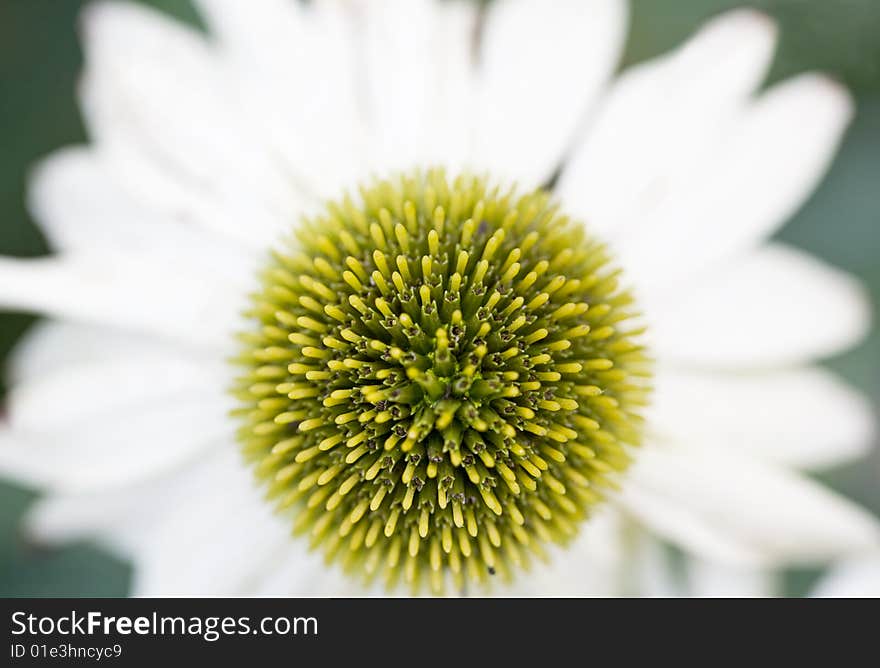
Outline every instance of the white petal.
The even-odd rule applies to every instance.
[[[724,597],[749,598],[774,596],[778,588],[773,574],[763,569],[722,564],[697,558],[688,558],[687,571],[690,595],[698,597]]]
[[[545,563],[533,558],[531,567],[526,571],[518,569],[514,572],[514,581],[508,585],[499,584],[490,591],[507,596],[562,596],[566,597],[609,596],[620,594],[625,588],[626,575],[622,570],[623,553],[622,530],[619,514],[612,508],[604,508],[582,526],[578,535],[567,547],[551,546],[548,551],[548,559]]]
[[[145,532],[149,531],[156,519],[151,512],[151,505],[159,499],[156,495],[136,493],[130,486],[122,491],[117,490],[94,493],[51,493],[41,498],[29,508],[23,521],[25,534],[29,540],[39,545],[53,546],[81,540],[94,541],[127,560],[142,547]]]
[[[706,160],[696,162],[651,211],[642,214],[622,231],[617,247],[629,277],[652,296],[681,290],[688,278],[766,239],[797,210],[814,189],[832,161],[844,131],[851,118],[854,108],[846,90],[819,75],[807,74],[775,86],[741,110],[737,118],[719,134],[719,141],[707,151]]]
[[[244,306],[250,279],[210,272],[186,265],[169,265],[166,258],[133,253],[81,254],[71,257],[56,257],[27,260],[0,257],[0,307],[18,309],[86,322],[113,326],[157,335],[222,351],[230,349],[233,334],[240,326],[240,311]]]
[[[720,450],[662,450],[657,447],[644,447],[628,475],[626,498],[646,494],[652,497],[652,508],[642,504],[636,509],[650,527],[703,557],[728,563],[775,565],[789,563],[812,563],[848,554],[877,545],[880,540],[880,526],[875,518],[845,499],[806,478],[747,457],[726,453]],[[757,562],[703,549],[684,532],[671,526],[670,518],[688,515],[696,531],[710,530],[758,557]]]
[[[429,131],[427,112],[433,82],[430,77],[431,66],[437,52],[431,41],[434,0],[387,0],[381,3],[363,3],[358,5],[365,65],[366,113],[374,134],[375,148],[380,154],[379,163],[402,169],[411,168],[423,164],[426,154],[426,136]]]
[[[475,144],[474,163],[479,169],[488,169],[495,177],[517,179],[526,187],[538,186],[555,172],[578,127],[613,71],[625,38],[627,19],[626,3],[615,0],[594,0],[587,2],[564,0],[550,4],[536,0],[501,0],[488,7],[480,57],[480,90],[469,110],[479,115],[474,137]]]
[[[834,564],[828,573],[818,584],[811,595],[818,597],[846,598],[865,597],[876,598],[880,597],[880,552],[842,561]]]
[[[26,529],[32,540],[52,544],[84,538],[94,539],[136,561],[134,594],[144,596],[171,595],[286,595],[309,596],[383,594],[384,589],[364,589],[356,579],[343,576],[341,568],[326,565],[320,552],[309,551],[305,541],[289,536],[289,518],[272,516],[271,504],[262,499],[246,467],[229,441],[215,443],[197,462],[146,481],[85,493],[52,494],[33,505],[26,518]]]
[[[774,244],[761,248],[716,271],[704,280],[692,284],[679,297],[651,305],[648,313],[653,313],[653,346],[657,356],[665,360],[721,368],[735,368],[796,364],[835,354],[850,347],[864,336],[870,325],[868,301],[865,291],[852,277],[792,248]]]
[[[100,360],[107,354],[113,355],[115,351],[126,352],[137,349],[144,339],[130,336],[117,330],[80,324],[67,321],[39,320],[26,332],[12,350],[6,362],[6,380],[10,386],[32,379],[37,379],[71,364],[79,364]]]
[[[0,434],[0,472],[36,486],[71,492],[87,491],[144,479],[170,470],[196,457],[216,438],[229,435],[234,429],[225,414],[226,403],[210,397],[158,400],[115,414],[109,414],[98,420],[89,420],[69,425],[65,430],[62,424],[39,429],[29,424],[28,429],[16,430],[4,429]],[[76,401],[88,401],[88,397],[78,397]]]
[[[8,427],[0,457],[0,471],[21,477],[38,486],[75,490],[116,484],[122,480],[139,479],[170,468],[201,451],[207,439],[230,430],[226,414],[232,402],[225,392],[231,372],[222,360],[117,332],[49,322],[35,329],[12,355],[11,387],[7,399]]]
[[[715,157],[712,150],[734,114],[763,78],[773,54],[776,33],[774,23],[764,16],[751,10],[738,10],[711,21],[686,44],[669,55],[628,70],[612,86],[582,144],[574,152],[557,186],[568,210],[581,216],[606,237],[629,224],[650,226],[649,213],[675,190],[685,188],[693,196],[692,169]]]
[[[7,396],[7,410],[10,425],[18,432],[35,433],[56,430],[65,431],[80,423],[104,419],[115,414],[136,412],[142,407],[161,400],[209,398],[221,405],[227,400],[224,392],[233,371],[223,362],[208,363],[189,358],[185,354],[173,355],[164,352],[158,353],[147,349],[128,359],[108,356],[101,360],[69,365],[62,370],[54,370],[11,387]]]
[[[473,147],[473,134],[472,109],[461,101],[473,99],[476,84],[475,59],[473,43],[478,21],[477,5],[465,2],[439,2],[437,6],[432,37],[436,48],[431,76],[434,81],[427,110],[428,123],[427,152],[425,160],[428,164],[445,166],[452,173],[460,172],[465,166]]]
[[[379,171],[410,169],[414,167],[437,164],[454,168],[461,165],[468,152],[469,140],[469,115],[474,111],[470,104],[473,79],[472,37],[476,22],[476,5],[468,3],[441,3],[434,0],[388,0],[382,3],[364,2],[357,5],[362,34],[367,119],[372,131],[372,159]]]
[[[706,373],[660,368],[655,378],[655,392],[650,410],[649,422],[653,431],[677,442],[683,441],[708,448],[719,446],[770,461],[796,467],[821,468],[840,464],[865,455],[871,447],[876,431],[873,409],[867,400],[822,368],[814,368],[752,373]]]
[[[146,479],[122,484],[114,484],[97,490],[63,492],[51,491],[29,508],[24,520],[24,526],[27,536],[38,543],[54,545],[76,540],[95,540],[128,558],[146,549],[165,517],[193,495],[204,493],[203,480],[210,478],[218,460],[218,448],[216,444],[209,447],[203,456],[188,464]]]
[[[223,469],[202,483],[191,496],[166,515],[146,547],[135,555],[136,571],[132,589],[135,596],[228,595],[249,594],[264,575],[264,570],[281,551],[305,549],[302,544],[295,544],[289,534],[289,526],[272,513],[270,504],[261,498],[249,473],[232,448]]]
[[[682,574],[672,561],[672,555],[668,547],[646,532],[635,532],[631,525],[625,540],[626,551],[625,562],[621,569],[624,573],[624,594],[628,596],[669,598],[684,596],[685,592]]]
[[[43,320],[34,324],[18,342],[6,361],[7,385],[11,386],[31,380],[39,380],[49,375],[58,373],[69,367],[104,362],[110,359],[130,359],[147,351],[150,355],[165,354],[181,356],[181,350],[174,346],[169,346],[154,338],[105,327],[90,326],[68,321]],[[217,362],[216,352],[209,350],[185,349],[186,356],[193,361],[205,361],[212,364]]]
[[[82,107],[89,131],[120,180],[139,196],[152,197],[156,204],[192,218],[209,229],[245,243],[259,244],[270,241],[303,204],[292,182],[275,165],[267,148],[256,140],[242,116],[234,89],[223,76],[206,41],[198,34],[149,9],[130,3],[100,3],[89,6],[83,19],[86,67],[81,90]]]
[[[279,160],[307,190],[326,196],[333,196],[363,177],[367,161],[362,99],[357,95],[363,82],[357,80],[356,42],[345,3],[320,1],[307,4],[282,0],[256,0],[245,3],[235,0],[197,0],[211,32],[216,35],[224,69],[240,93],[240,102],[250,124],[260,132]]]
[[[354,575],[345,575],[339,563],[327,563],[320,549],[308,549],[307,542],[300,538],[289,538],[289,544],[266,570],[252,590],[253,595],[273,597],[282,596],[313,597],[359,597],[363,596],[380,597],[388,596],[389,592],[384,587],[380,577],[367,586]]]
[[[761,556],[755,549],[699,515],[699,508],[691,508],[686,504],[674,503],[660,493],[634,482],[629,482],[616,499],[617,504],[650,531],[690,552],[712,560],[739,565],[757,566],[761,561]]]
[[[254,255],[236,244],[210,234],[182,217],[170,215],[137,198],[125,189],[93,150],[82,148],[68,148],[56,152],[38,164],[29,178],[28,199],[29,209],[54,249],[75,251],[132,250],[162,254],[171,261],[202,265],[227,274],[253,271]]]

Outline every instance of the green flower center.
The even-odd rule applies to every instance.
[[[439,170],[382,180],[327,206],[326,213],[300,225],[288,247],[276,252],[262,275],[262,290],[253,297],[253,329],[240,336],[246,347],[237,361],[247,369],[236,385],[243,448],[275,503],[292,514],[292,524],[350,571],[370,578],[383,573],[393,587],[401,576],[416,589],[427,583],[436,593],[511,575],[551,542],[566,543],[630,460],[629,446],[637,445],[650,374],[630,294],[622,288],[605,247],[559,211],[544,190],[520,195],[469,175],[451,181]]]

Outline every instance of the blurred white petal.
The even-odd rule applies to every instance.
[[[363,84],[356,76],[359,60],[356,37],[346,3],[321,0],[307,4],[285,0],[196,0],[219,49],[218,59],[239,101],[248,124],[261,134],[273,157],[305,191],[322,196],[333,196],[363,178],[370,159],[366,138],[365,104],[360,89]]]
[[[824,468],[844,463],[865,455],[869,450],[876,435],[875,412],[867,399],[835,378],[831,372],[818,367],[749,373],[719,373],[681,370],[673,368],[659,368],[655,380],[656,391],[649,416],[652,432],[665,435],[677,442],[686,442],[709,449],[720,446],[741,454],[800,468]]]
[[[818,583],[811,594],[816,597],[845,598],[863,597],[870,598],[880,598],[880,553],[873,553],[851,559],[841,561],[833,565],[829,571]]]
[[[184,216],[178,216],[154,207],[153,203],[141,200],[122,186],[108,167],[93,150],[82,148],[68,148],[56,152],[38,164],[29,178],[28,201],[29,209],[55,251],[136,251],[160,254],[171,262],[202,266],[229,275],[247,276],[254,272],[258,260],[262,260],[262,253],[250,253],[246,247],[208,232]]]
[[[476,5],[471,3],[443,3],[432,0],[390,0],[381,3],[363,2],[356,5],[362,40],[366,114],[371,131],[371,166],[383,172],[437,164],[454,168],[460,167],[469,150],[470,140],[474,70],[473,37],[476,24]]]
[[[68,540],[96,536],[111,548],[135,555],[136,568],[133,595],[236,595],[253,591],[264,575],[263,570],[277,555],[304,552],[303,546],[291,542],[286,524],[272,513],[269,505],[261,499],[248,472],[241,466],[235,449],[227,441],[221,448],[212,447],[199,464],[142,483],[81,494],[54,494],[39,502],[29,511],[26,522],[27,533],[32,539],[53,544]],[[307,574],[288,574],[288,588],[274,592],[297,593]]]
[[[689,558],[687,566],[689,590],[690,595],[698,597],[718,597],[753,598],[774,596],[779,592],[775,576],[766,570],[759,568],[753,568],[721,564],[697,558]]]
[[[256,596],[276,597],[280,595],[288,595],[302,597],[349,597],[372,596],[379,597],[388,596],[389,592],[385,589],[382,578],[378,576],[369,587],[359,578],[348,575],[337,567],[328,566],[321,550],[308,550],[304,544],[293,543],[290,549],[282,550],[256,579],[248,592]]]
[[[271,240],[301,208],[303,199],[290,180],[277,168],[265,146],[256,140],[242,116],[235,91],[224,78],[206,41],[197,33],[155,11],[130,3],[103,2],[90,5],[83,17],[86,67],[81,87],[82,108],[89,131],[103,157],[109,160],[115,175],[135,193],[153,198],[157,205],[192,217],[207,229],[247,244]]]
[[[692,172],[719,158],[714,148],[728,128],[732,119],[764,77],[773,54],[776,32],[773,22],[753,10],[737,10],[707,23],[691,40],[671,54],[627,70],[612,85],[582,143],[574,151],[557,188],[570,211],[583,218],[605,238],[626,232],[630,227],[652,227],[650,216],[659,203],[675,195],[698,195]]]
[[[156,534],[158,525],[179,506],[195,495],[218,495],[218,480],[221,487],[225,482],[220,476],[220,472],[234,463],[235,452],[226,441],[213,442],[199,457],[163,474],[121,484],[112,484],[102,488],[83,491],[51,491],[29,508],[25,518],[24,526],[27,537],[39,543],[54,545],[68,541],[96,538],[103,544],[127,557],[137,553],[149,545]]]
[[[144,538],[158,519],[154,511],[157,499],[161,498],[153,488],[143,491],[130,484],[121,489],[84,493],[50,493],[37,500],[28,510],[23,522],[25,537],[36,544],[54,546],[81,540],[96,541],[102,546],[127,559],[144,547]]]
[[[831,163],[854,110],[846,90],[824,77],[808,73],[778,84],[741,109],[734,121],[721,133],[707,160],[696,163],[680,182],[681,186],[662,198],[662,202],[622,231],[617,247],[629,278],[642,289],[643,297],[653,300],[656,295],[672,293],[687,287],[687,280],[768,238],[803,204]]]
[[[570,544],[564,547],[553,546],[548,549],[549,559],[544,563],[530,554],[531,567],[523,576],[515,579],[513,583],[499,586],[499,594],[510,596],[578,596],[613,596],[620,590],[623,578],[629,576],[620,570],[625,556],[621,548],[622,529],[619,514],[608,507],[595,513]]]
[[[175,266],[173,275],[162,271],[167,265],[161,256],[127,254],[82,254],[31,260],[0,258],[0,306],[9,309],[43,313],[52,316],[146,332],[179,341],[209,346],[221,351],[229,349],[239,322],[239,310],[244,307],[244,294],[249,285],[230,277],[188,267]]]
[[[114,360],[130,360],[146,353],[151,356],[166,354],[176,357],[185,356],[189,362],[205,365],[209,368],[217,368],[216,351],[197,347],[179,347],[173,344],[168,345],[153,337],[103,326],[92,326],[65,320],[42,320],[34,324],[21,338],[13,349],[6,364],[7,376],[7,386],[11,387],[27,381],[38,381],[52,374],[58,374],[69,368],[77,368],[92,364],[102,364]]]
[[[804,477],[747,456],[703,449],[664,450],[649,446],[642,449],[628,475],[623,500],[632,508],[631,496],[645,493],[653,496],[655,517],[648,517],[643,503],[636,508],[641,518],[659,533],[707,558],[737,565],[778,565],[788,563],[811,563],[854,553],[878,544],[880,529],[877,519],[851,502]],[[721,552],[703,550],[682,531],[670,530],[666,518],[677,515],[691,517],[694,531],[717,531],[745,549],[741,556],[732,551],[727,559]],[[743,559],[749,551],[759,560]]]
[[[720,267],[704,280],[696,281],[674,298],[652,305],[652,338],[655,354],[668,361],[713,368],[736,369],[799,364],[838,353],[861,340],[870,327],[870,310],[866,291],[856,279],[798,250],[777,244],[768,244],[750,253],[728,266]]]
[[[627,23],[627,4],[619,0],[558,0],[549,12],[547,3],[536,0],[500,0],[491,4],[487,14],[480,59],[480,86],[470,112],[478,114],[473,161],[477,169],[488,169],[495,177],[518,180],[525,187],[537,186],[550,177],[569,147],[578,127],[612,73],[624,43]]]
[[[759,564],[762,557],[759,551],[740,540],[724,528],[700,516],[698,508],[692,508],[686,503],[679,503],[670,499],[662,492],[629,481],[617,498],[617,503],[645,528],[688,552],[725,563],[753,566]]]
[[[132,591],[135,596],[190,595],[241,595],[252,591],[275,555],[290,550],[302,550],[304,546],[291,542],[289,524],[274,514],[269,503],[262,499],[250,472],[241,465],[240,456],[230,440],[214,443],[202,464],[164,489],[159,489],[157,513],[161,519],[141,528],[140,547],[134,555],[136,568]],[[173,503],[164,503],[163,494],[169,495]]]
[[[199,398],[146,404],[133,411],[42,433],[11,431],[5,427],[0,435],[0,474],[6,477],[14,476],[34,486],[66,491],[84,491],[120,484],[171,471],[205,449],[214,438],[229,434],[230,430],[224,414],[225,404]]]
[[[220,362],[209,364],[167,351],[139,350],[136,356],[126,359],[108,357],[96,362],[81,362],[13,386],[7,394],[6,403],[12,429],[33,433],[67,431],[73,426],[92,420],[103,420],[115,414],[137,412],[144,406],[163,399],[210,398],[222,405],[227,400],[224,386],[228,381],[228,368]]]

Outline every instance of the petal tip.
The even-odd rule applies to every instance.
[[[753,8],[740,8],[718,14],[708,25],[707,29],[724,30],[739,36],[745,34],[755,37],[759,36],[774,44],[778,36],[778,25],[775,19],[763,12]]]
[[[807,78],[817,90],[817,94],[822,96],[829,101],[829,103],[838,109],[840,114],[848,122],[854,116],[856,107],[855,100],[851,92],[844,82],[826,73],[822,73],[816,72],[805,75]]]

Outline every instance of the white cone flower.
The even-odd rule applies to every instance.
[[[716,18],[672,54],[615,74],[627,31],[627,5],[619,0],[497,0],[480,16],[475,2],[198,0],[207,35],[130,2],[91,4],[82,20],[85,64],[80,102],[91,143],[49,156],[32,174],[29,205],[55,253],[42,259],[0,258],[0,305],[49,318],[31,331],[9,362],[8,421],[0,434],[0,473],[46,491],[27,518],[27,530],[40,542],[97,538],[134,561],[133,594],[339,595],[384,591],[378,584],[365,588],[356,561],[350,575],[290,528],[299,516],[317,525],[317,536],[355,554],[363,543],[395,551],[393,542],[404,530],[412,554],[420,537],[429,569],[455,569],[458,558],[494,569],[495,559],[512,578],[488,590],[506,595],[769,593],[767,571],[793,563],[817,563],[873,547],[880,541],[876,518],[811,479],[808,473],[859,457],[870,444],[874,428],[868,402],[814,363],[858,342],[870,324],[864,291],[854,279],[803,253],[768,239],[806,200],[829,165],[853,111],[845,89],[815,73],[760,90],[775,48],[775,26],[766,17],[746,10]],[[334,357],[336,351],[368,341],[348,319],[356,308],[366,319],[405,307],[379,298],[366,306],[354,295],[338,308],[319,276],[342,276],[330,260],[348,256],[346,283],[364,293],[390,288],[394,267],[383,267],[385,247],[425,228],[378,215],[369,229],[381,257],[348,255],[344,223],[310,227],[307,243],[322,247],[304,279],[293,269],[264,289],[281,299],[302,287],[311,296],[297,303],[331,321],[299,315],[281,333],[297,346],[289,377],[270,364],[252,371],[268,380],[257,413],[283,406],[290,399],[332,406],[328,424],[295,407],[246,437],[247,447],[269,445],[273,480],[320,488],[311,512],[296,504],[286,513],[263,498],[267,483],[257,483],[235,433],[242,429],[240,397],[229,392],[244,372],[229,359],[242,350],[233,336],[253,331],[257,274],[306,216],[374,177],[440,166],[449,173],[487,174],[492,184],[518,184],[520,193],[551,183],[562,212],[585,222],[589,236],[606,242],[646,326],[648,354],[655,360],[641,441],[585,482],[621,485],[602,494],[584,521],[572,522],[591,491],[572,496],[589,450],[576,442],[600,422],[564,415],[582,409],[587,370],[608,381],[602,410],[630,416],[622,376],[604,375],[604,359],[562,363],[562,372],[538,371],[539,381],[505,367],[490,338],[459,371],[473,383],[497,352],[500,378],[524,386],[555,381],[582,393],[508,406],[529,448],[514,475],[500,470],[519,455],[500,435],[500,451],[480,450],[482,463],[452,451],[430,459],[434,427],[439,433],[460,405],[452,382],[433,406],[437,423],[408,422],[386,449],[428,445],[426,481],[418,480],[423,462],[396,473],[399,492],[410,499],[363,503],[338,527],[333,505],[375,475],[333,459],[310,479],[307,458],[327,451],[362,456],[348,420],[380,424],[399,415],[377,394],[368,415],[342,414],[352,390],[321,390],[374,355],[389,363],[409,359],[390,340],[365,343],[360,357]],[[418,507],[398,531],[390,517],[413,502],[413,483],[439,493],[430,465],[460,467],[448,477],[461,483],[463,467],[485,502],[470,517],[443,525],[444,502]],[[529,320],[583,312],[576,304],[544,315],[550,288],[525,305],[512,301],[505,316],[510,330],[524,325],[522,351],[548,335]],[[512,536],[549,546],[557,531],[577,536],[528,570],[506,568]],[[423,240],[449,283],[458,256],[465,282],[483,270],[459,255],[434,252],[447,236]],[[684,589],[667,562],[665,542],[684,552],[689,578]],[[526,281],[529,250],[513,249],[501,271]],[[473,414],[455,413],[473,426],[473,440],[488,429],[479,401]],[[339,430],[303,455],[310,429]],[[407,377],[429,397],[415,351]],[[561,415],[556,424],[527,422],[539,410]],[[593,324],[591,346],[615,330]],[[282,358],[291,351],[261,346],[255,354]],[[534,251],[568,240],[533,238]],[[574,247],[549,258],[549,276]],[[482,392],[509,392],[486,376]],[[564,471],[568,496],[547,471]],[[541,351],[530,358],[537,367],[551,358]],[[611,435],[631,439],[623,424]]]

